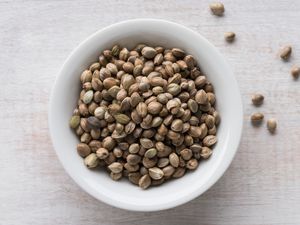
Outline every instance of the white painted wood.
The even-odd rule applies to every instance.
[[[240,224],[245,225],[266,225],[273,224],[296,225],[300,223],[300,81],[293,81],[288,73],[293,64],[300,64],[300,2],[291,0],[272,1],[262,0],[224,0],[226,11],[225,17],[218,18],[211,15],[208,9],[208,1],[163,1],[159,0],[147,1],[91,1],[39,1],[30,0],[11,1],[1,0],[0,5],[0,129],[1,156],[0,161],[0,225],[24,224],[84,224],[88,225],[101,224],[173,224],[193,224],[222,225]],[[82,191],[64,171],[55,154],[49,138],[47,120],[47,111],[49,96],[56,75],[65,59],[72,49],[88,36],[99,29],[115,22],[140,17],[162,18],[174,21],[188,26],[202,34],[220,49],[234,69],[242,93],[245,113],[244,131],[239,151],[230,168],[218,183],[202,196],[187,204],[167,211],[148,213],[137,213],[116,209],[97,201]],[[264,111],[266,118],[273,117],[279,120],[277,134],[270,136],[264,125],[259,128],[253,128],[249,122],[249,115],[256,111]],[[278,49],[284,44],[291,44],[293,48],[293,56],[290,62],[284,63],[277,58]],[[256,91],[265,94],[265,104],[259,108],[254,108],[250,103],[250,95]],[[223,39],[224,31],[235,31],[238,39],[232,44],[226,44]]]

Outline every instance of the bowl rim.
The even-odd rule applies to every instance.
[[[73,49],[64,62],[60,69],[58,74],[55,79],[51,92],[48,108],[48,124],[52,143],[57,156],[67,174],[86,192],[98,200],[115,207],[127,210],[144,212],[149,211],[157,211],[172,208],[186,203],[194,199],[204,193],[218,181],[229,167],[238,149],[241,138],[243,126],[243,109],[242,100],[238,84],[232,71],[225,57],[220,53],[218,49],[205,38],[197,32],[183,25],[163,19],[139,18],[137,19],[132,19],[119,22],[112,24],[101,29],[89,36]],[[185,196],[175,199],[164,204],[158,205],[141,206],[139,205],[125,203],[106,196],[101,193],[94,190],[87,185],[74,173],[71,172],[70,169],[65,161],[61,156],[57,146],[56,145],[54,135],[54,129],[52,126],[54,118],[53,107],[55,99],[54,94],[57,87],[57,84],[68,61],[77,55],[77,54],[85,45],[96,37],[101,35],[102,32],[107,30],[112,29],[116,26],[132,24],[137,23],[152,23],[152,22],[168,24],[169,25],[193,34],[214,52],[218,56],[218,60],[222,60],[224,65],[229,72],[228,76],[232,79],[232,85],[231,89],[235,89],[239,96],[235,96],[238,106],[237,110],[236,125],[237,127],[235,139],[236,139],[235,144],[231,149],[230,154],[227,155],[219,166],[201,189],[196,191],[187,193]]]

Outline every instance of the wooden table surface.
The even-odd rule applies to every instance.
[[[83,224],[87,225],[100,224],[154,224],[188,224],[229,225],[233,224],[254,225],[300,225],[300,79],[296,81],[292,80],[289,71],[292,65],[300,63],[300,1],[290,0],[273,1],[261,0],[224,0],[226,11],[225,17],[218,18],[211,15],[208,9],[209,1],[190,0],[186,1],[164,1],[160,0],[144,1],[96,1],[92,0],[80,1],[58,0],[50,1],[28,0],[18,0],[14,1],[0,0],[0,7],[0,134],[0,221],[1,225],[24,224]],[[243,98],[244,114],[244,129],[239,151],[227,172],[212,188],[200,197],[182,206],[161,212],[143,213],[130,212],[114,208],[96,200],[81,190],[64,171],[57,158],[50,140],[47,122],[47,112],[50,92],[59,69],[71,50],[87,37],[99,29],[116,22],[139,17],[167,19],[187,26],[202,34],[216,46],[228,60],[235,72]],[[278,118],[278,129],[276,135],[270,135],[264,126],[254,129],[249,122],[249,115],[258,110],[264,113],[266,118],[273,117]],[[293,45],[293,55],[289,62],[285,63],[278,59],[278,49],[285,44]],[[265,103],[259,108],[252,107],[250,97],[255,91],[265,94]],[[226,44],[223,39],[224,31],[234,31],[237,35],[236,43]]]

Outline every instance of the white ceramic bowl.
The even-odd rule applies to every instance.
[[[118,23],[107,27],[95,33],[78,46],[66,60],[57,78],[51,95],[49,113],[49,124],[52,141],[57,154],[65,169],[79,186],[95,198],[113,206],[129,210],[140,211],[153,211],[171,208],[187,202],[202,194],[218,180],[229,166],[238,148],[242,129],[242,103],[237,83],[231,70],[224,58],[215,47],[199,34],[181,25],[166,21],[150,19],[138,19]],[[87,169],[83,163],[83,159],[75,152],[78,139],[70,128],[68,122],[73,110],[76,106],[80,90],[80,73],[93,62],[97,60],[100,52],[105,49],[109,48],[116,43],[131,48],[140,43],[147,43],[154,46],[179,47],[195,57],[203,71],[214,86],[217,100],[217,108],[221,116],[221,123],[218,129],[218,141],[209,160],[200,163],[199,167],[194,172],[190,172],[183,177],[166,183],[158,187],[143,190],[123,179],[119,182],[112,181],[105,171],[100,172]]]

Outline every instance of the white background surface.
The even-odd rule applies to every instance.
[[[0,3],[0,149],[0,225],[17,224],[87,224],[119,224],[196,224],[221,225],[239,224],[248,225],[273,224],[296,225],[300,223],[300,80],[294,82],[288,73],[293,64],[300,64],[300,1],[248,1],[225,0],[226,15],[220,19],[211,15],[208,9],[208,1],[76,1],[2,1]],[[97,201],[82,191],[67,175],[58,161],[49,138],[47,119],[47,110],[50,91],[56,76],[63,62],[72,49],[93,32],[115,22],[139,17],[163,18],[183,24],[199,32],[214,44],[227,58],[234,71],[242,93],[245,113],[243,136],[239,150],[230,168],[217,184],[202,196],[189,203],[171,210],[149,213],[136,213],[117,209]],[[265,113],[266,118],[273,117],[278,119],[278,129],[276,135],[269,135],[265,127],[253,128],[249,122],[249,115],[258,110]],[[284,44],[291,44],[293,48],[293,55],[290,62],[284,63],[278,59],[278,49]],[[254,108],[250,103],[250,95],[257,91],[265,94],[265,104],[259,108]],[[226,44],[223,39],[224,31],[235,31],[238,39],[232,44]]]

